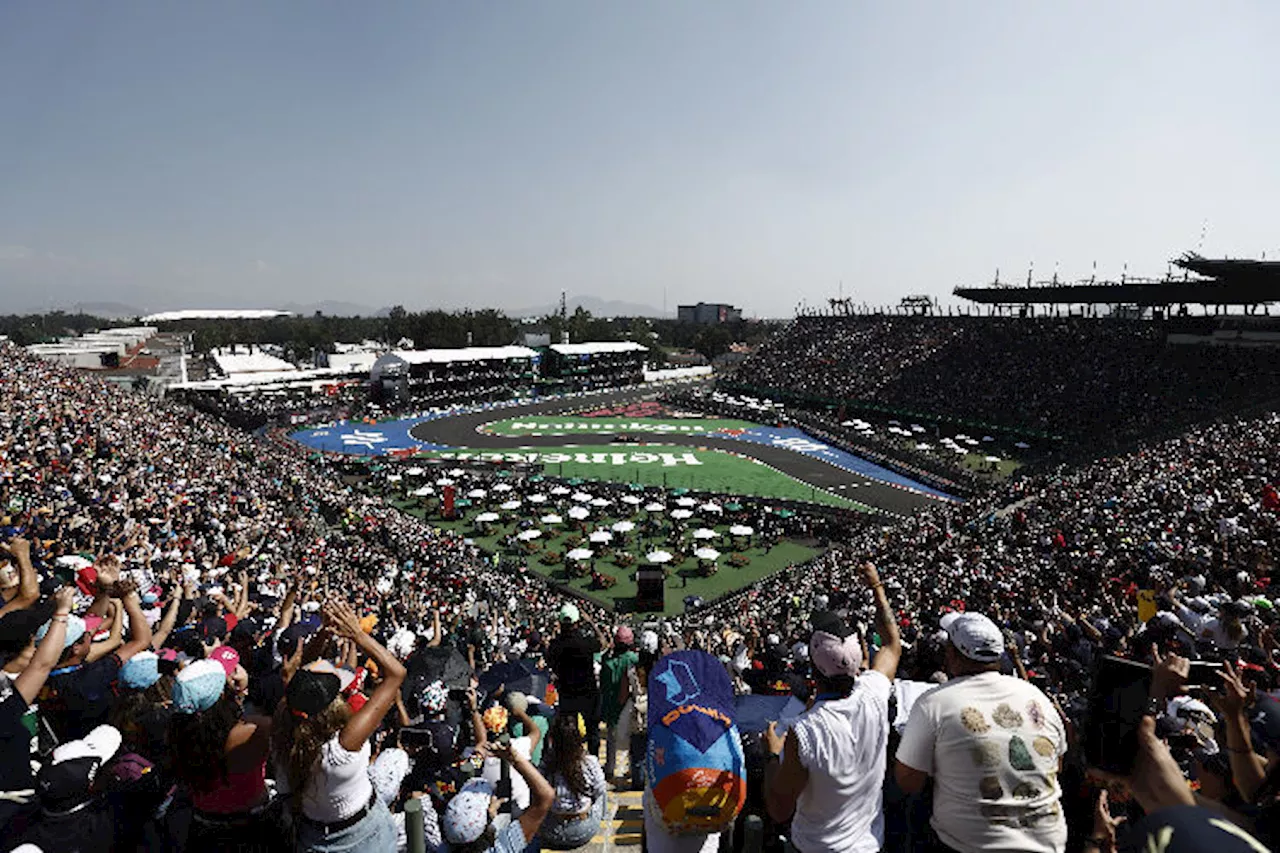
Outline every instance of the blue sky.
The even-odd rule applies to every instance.
[[[116,300],[144,308],[262,306],[333,299],[371,305],[524,307],[554,302],[560,290],[658,306],[697,299],[735,302],[756,316],[783,316],[838,291],[875,304],[1001,277],[1022,278],[1034,260],[1037,276],[1102,274],[1163,272],[1166,259],[1197,245],[1207,220],[1206,253],[1280,256],[1279,65],[1272,57],[1280,5],[1264,2],[979,3],[965,2],[450,2],[30,2],[0,4],[0,295],[11,309]]]

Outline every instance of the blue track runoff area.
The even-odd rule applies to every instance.
[[[291,434],[292,440],[315,451],[367,456],[383,456],[391,453],[474,450],[482,460],[486,436],[476,435],[476,442],[466,449],[422,441],[412,435],[413,428],[425,422],[460,415],[462,410],[374,423],[347,421],[303,429]],[[951,495],[817,440],[801,430],[791,427],[758,426],[744,431],[735,430],[708,434],[720,438],[774,447],[819,460],[867,478],[946,500],[959,500]],[[548,439],[529,439],[528,444],[550,443]],[[566,436],[556,440],[559,445],[574,438]],[[505,458],[506,454],[495,452],[496,457]],[[751,455],[744,447],[744,455]]]

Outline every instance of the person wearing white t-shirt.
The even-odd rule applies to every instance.
[[[930,776],[934,779],[932,828],[936,834],[934,853],[993,853],[1003,851],[1026,853],[1063,853],[1067,840],[1058,775],[1067,744],[1066,729],[1052,701],[1031,683],[998,672],[1005,645],[1000,629],[988,618],[976,613],[948,614],[941,623],[948,636],[946,667],[951,680],[923,694],[913,706],[896,755],[895,778],[905,793],[919,793]]]
[[[884,844],[882,788],[886,770],[889,727],[889,700],[902,649],[894,615],[874,566],[869,563],[862,565],[862,576],[876,598],[877,630],[883,643],[870,670],[862,673],[862,639],[832,612],[815,614],[808,650],[818,691],[813,706],[795,721],[785,739],[777,733],[776,723],[771,723],[765,738],[770,757],[765,776],[765,797],[769,814],[778,824],[791,820],[791,840],[800,853],[876,853]]]

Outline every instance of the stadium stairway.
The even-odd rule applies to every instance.
[[[608,793],[605,818],[601,826],[601,830],[589,844],[578,849],[592,853],[616,853],[621,850],[627,853],[641,853],[641,831],[643,822],[641,792],[620,790]]]

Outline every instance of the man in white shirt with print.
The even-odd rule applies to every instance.
[[[1065,727],[1052,702],[1031,683],[999,673],[1004,644],[1001,630],[988,618],[977,613],[948,614],[941,623],[948,636],[946,666],[950,681],[923,694],[913,706],[896,755],[895,775],[900,788],[909,793],[920,792],[929,776],[934,778],[932,829],[936,835],[934,853],[996,853],[1003,850],[1024,853],[1063,853],[1068,834],[1060,803],[1059,768],[1067,746]]]
[[[773,723],[765,737],[770,754],[765,777],[766,802],[770,816],[779,823],[791,820],[791,840],[800,853],[873,853],[882,849],[884,838],[882,790],[886,767],[889,724],[888,705],[901,652],[896,620],[874,566],[867,562],[860,569],[875,598],[877,630],[883,643],[870,670],[862,672],[862,640],[833,613],[815,614],[808,650],[818,691],[811,708],[798,718],[784,740]]]

